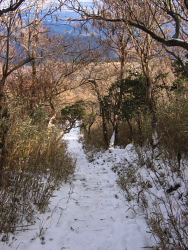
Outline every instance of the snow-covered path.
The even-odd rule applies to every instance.
[[[0,242],[0,250],[14,249],[23,250],[61,250],[65,249],[70,250],[138,250],[150,245],[149,234],[146,233],[147,228],[145,220],[142,216],[135,215],[129,210],[125,203],[125,199],[116,183],[116,175],[111,169],[112,164],[117,160],[118,152],[114,150],[112,153],[107,152],[100,158],[91,163],[89,163],[82,149],[82,144],[78,142],[79,134],[79,129],[75,128],[68,134],[64,137],[68,144],[68,149],[77,160],[76,169],[75,173],[71,181],[63,186],[56,192],[50,203],[48,212],[44,214],[39,214],[36,218],[37,221],[33,229],[28,231],[19,233],[11,242],[10,246],[4,243]],[[125,154],[125,150],[119,150],[119,154]]]
[[[130,218],[126,218],[125,212],[128,209],[125,205],[125,199],[120,192],[121,191],[116,183],[116,176],[108,166],[108,162],[106,163],[104,158],[89,164],[82,149],[82,145],[77,142],[76,130],[72,130],[66,139],[70,141],[69,146],[69,150],[74,153],[77,159],[77,167],[73,178],[71,199],[69,202],[71,210],[66,211],[67,216],[72,216],[68,229],[72,231],[71,235],[68,231],[68,236],[65,240],[65,247],[72,250],[76,249],[89,250],[124,250],[122,249],[139,250],[139,243],[143,242],[143,235],[139,234],[135,235],[134,231],[139,230],[139,225]],[[131,244],[131,248],[125,248]]]

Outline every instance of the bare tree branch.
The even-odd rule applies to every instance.
[[[1,16],[6,13],[14,11],[20,7],[21,5],[25,0],[18,0],[14,3],[12,3],[12,0],[9,7],[5,8],[0,10],[0,16]]]
[[[122,23],[134,27],[143,31],[151,36],[155,40],[159,42],[168,47],[180,47],[188,51],[188,43],[185,39],[184,33],[186,30],[187,19],[187,15],[186,11],[182,11],[182,6],[181,2],[161,1],[160,3],[154,0],[150,2],[151,1],[138,1],[118,0],[120,1],[103,0],[105,6],[95,6],[99,8],[98,11],[90,11],[79,6],[79,9],[72,5],[71,9],[74,10],[81,15],[82,21],[89,20],[102,20],[107,22]],[[171,39],[166,36],[167,29],[171,29],[174,28],[174,33]],[[153,19],[153,21],[149,23],[147,17],[150,15]],[[165,19],[159,22],[157,18]],[[184,3],[188,6],[188,1],[184,1]],[[159,15],[155,18],[155,13]]]

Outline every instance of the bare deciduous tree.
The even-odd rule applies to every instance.
[[[187,6],[187,1],[180,0],[165,0],[161,1],[155,0],[119,0],[115,1],[111,0],[103,0],[101,4],[94,0],[95,7],[91,10],[84,8],[76,1],[70,1],[72,5],[70,8],[80,13],[84,20],[103,20],[107,22],[122,23],[136,28],[143,31],[151,36],[155,40],[163,44],[168,47],[180,47],[188,51],[187,32],[187,26],[188,22],[187,15],[187,11],[184,6]],[[166,34],[166,30],[170,30],[169,29],[173,30],[170,33]],[[150,20],[148,22],[148,15]]]

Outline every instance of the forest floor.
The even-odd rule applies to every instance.
[[[4,242],[0,241],[0,250],[61,250],[65,249],[70,250],[134,250],[149,249],[154,243],[148,231],[147,224],[144,215],[136,211],[131,210],[123,192],[117,184],[117,175],[112,170],[113,164],[121,164],[125,159],[133,163],[135,159],[134,145],[130,144],[124,149],[113,149],[96,155],[93,161],[89,162],[83,150],[82,145],[79,139],[80,135],[79,128],[75,128],[63,137],[68,146],[68,151],[76,160],[76,167],[75,172],[68,182],[55,191],[53,196],[50,201],[47,211],[44,213],[38,213],[35,218],[35,224],[27,230],[17,232],[9,237],[9,242]]]

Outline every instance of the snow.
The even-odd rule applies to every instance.
[[[35,219],[36,223],[27,230],[18,232],[14,235],[10,235],[8,243],[0,241],[0,249],[3,250],[61,250],[65,249],[70,250],[137,250],[149,247],[152,245],[145,218],[142,214],[136,213],[129,209],[125,196],[116,182],[117,176],[111,169],[114,165],[126,160],[134,161],[135,155],[133,144],[128,145],[126,149],[112,149],[98,155],[93,162],[88,162],[87,158],[82,148],[82,144],[79,141],[79,128],[74,128],[69,133],[64,136],[64,140],[68,143],[68,151],[77,159],[75,172],[69,182],[62,185],[60,189],[55,191],[53,196],[50,201],[48,209],[44,214],[37,214]]]
[[[115,129],[114,131],[111,138],[110,142],[109,149],[114,148],[115,134]]]
[[[175,40],[176,41],[185,42],[183,39],[175,38],[170,39],[174,41]]]

